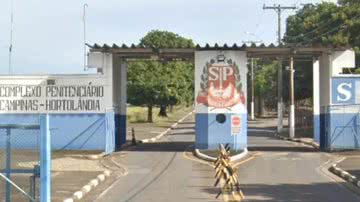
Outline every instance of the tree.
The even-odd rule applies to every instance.
[[[273,95],[276,94],[276,79],[277,71],[276,71],[278,64],[277,62],[272,62],[264,60],[258,60],[257,62],[258,64],[255,69],[254,73],[255,75],[254,80],[255,86],[254,91],[255,89],[255,96],[258,98],[259,102],[259,113],[261,117],[264,113],[265,109],[264,110],[265,105],[277,105],[274,103]]]
[[[357,55],[357,65],[360,64],[360,53],[359,49],[360,45],[360,2],[357,0],[339,0],[339,4],[330,3],[324,2],[320,4],[312,5],[314,4],[307,4],[294,15],[289,17],[287,20],[287,28],[284,41],[289,44],[299,44],[343,46],[349,45],[353,47]]]
[[[154,106],[160,106],[160,111],[159,116],[167,116],[167,107],[181,103],[185,103],[187,104],[192,101],[193,93],[193,82],[194,68],[192,64],[188,62],[160,61],[137,61],[130,63],[128,77],[128,91],[129,103],[140,106],[148,106],[148,121],[152,123],[152,110]],[[150,32],[140,40],[140,45],[156,49],[163,48],[184,48],[193,47],[194,45],[191,39],[187,39],[171,32],[155,30]]]

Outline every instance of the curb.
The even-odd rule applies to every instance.
[[[357,177],[350,174],[350,173],[344,170],[337,166],[337,164],[333,164],[329,169],[329,171],[343,179],[348,182],[353,184],[358,187],[360,187],[360,180],[356,178]]]
[[[282,136],[275,133],[275,137],[276,137],[283,140],[295,142],[302,143],[313,147],[317,149],[321,148],[320,147],[318,143],[314,142],[310,142],[304,141],[298,138],[291,138]]]
[[[106,155],[105,152],[103,152],[99,154],[89,155],[85,157],[88,159],[93,160],[97,160],[104,157]]]
[[[171,130],[175,128],[179,123],[181,123],[187,118],[195,112],[193,111],[192,111],[186,115],[175,123],[170,126],[169,128],[162,132],[158,135],[152,138],[144,139],[139,141],[140,143],[144,143],[155,142],[161,138],[165,135]]]
[[[203,153],[201,153],[199,149],[195,149],[194,151],[194,155],[198,158],[209,162],[215,162],[217,159],[218,158],[212,157]],[[230,157],[230,162],[234,162],[239,160],[245,157],[248,153],[247,147],[246,149],[245,147],[244,151],[239,154],[235,155]]]
[[[96,187],[103,182],[111,175],[111,171],[107,170],[106,170],[101,174],[100,174],[95,178],[89,181],[89,183],[83,186],[80,190],[75,192],[71,198],[64,199],[63,202],[73,202],[81,199],[88,193]]]

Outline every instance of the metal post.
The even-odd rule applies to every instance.
[[[251,120],[254,120],[255,119],[254,112],[254,60],[255,59],[251,58]]]
[[[84,67],[84,71],[88,70],[87,69],[87,64],[86,60],[87,58],[86,43],[86,9],[88,6],[89,5],[85,3],[83,6],[83,38],[84,42],[83,46],[84,50],[83,49],[84,53],[84,58],[82,59],[84,59],[83,63]]]
[[[289,123],[289,136],[290,138],[294,138],[295,136],[295,115],[294,98],[294,59],[291,55],[290,60],[290,72],[289,70],[290,76],[290,80],[289,78],[290,84],[289,82],[290,88],[290,103],[289,118],[290,116]]]
[[[12,129],[8,128],[6,130],[6,165],[6,177],[9,179],[11,179],[11,144],[11,130]],[[10,184],[7,180],[6,183],[6,202],[10,202],[11,198],[11,189]]]
[[[43,114],[41,115],[40,116],[40,202],[47,202],[51,201],[51,141],[49,125],[49,115],[47,114]]]
[[[30,176],[29,180],[30,182],[30,186],[29,195],[33,198],[28,200],[30,201],[28,202],[32,202],[32,199],[36,199],[36,192],[35,194],[36,187],[35,183],[36,183],[35,179],[35,175],[31,175],[33,176]]]

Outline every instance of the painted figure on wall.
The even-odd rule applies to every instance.
[[[207,62],[203,69],[201,77],[200,90],[197,95],[196,102],[203,105],[214,108],[226,108],[230,109],[234,106],[240,104],[245,106],[246,101],[245,95],[243,91],[243,86],[240,75],[239,68],[235,62],[231,59],[227,59],[224,55],[218,55],[216,59],[211,59],[210,62]]]

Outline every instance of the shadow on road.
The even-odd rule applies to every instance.
[[[153,152],[180,152],[184,151],[189,147],[195,143],[193,142],[184,142],[178,141],[176,142],[160,142],[148,143],[140,144],[136,146],[123,149],[123,151],[134,151]]]
[[[318,151],[314,148],[307,147],[303,147],[279,146],[251,146],[247,148],[249,149],[247,150],[252,151],[259,151],[276,152],[316,152]]]
[[[270,202],[296,202],[303,201],[336,202],[343,201],[352,202],[359,201],[360,197],[356,197],[353,193],[346,191],[344,195],[344,190],[339,189],[339,184],[333,183],[313,183],[309,184],[273,184],[275,185],[267,184],[249,184],[241,186],[247,199],[246,201],[257,202],[261,202],[265,201]],[[342,191],[342,195],[335,191],[334,190]],[[332,192],[328,190],[333,190]]]
[[[251,151],[255,151],[278,152],[317,152],[318,150],[312,147],[306,145],[300,144],[299,143],[295,144],[292,142],[284,140],[279,139],[279,138],[274,136],[274,131],[272,127],[254,128],[253,126],[249,128],[248,139],[248,150]]]

